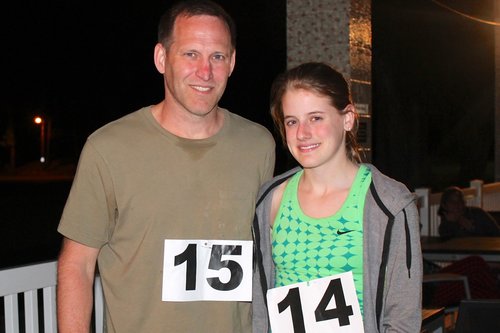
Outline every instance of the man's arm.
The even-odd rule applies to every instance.
[[[482,208],[477,208],[473,217],[474,221],[477,225],[481,236],[496,237],[500,236],[500,227],[494,217]]]
[[[69,332],[74,333],[84,332],[89,333],[91,315],[93,304],[93,295],[92,291],[93,285],[96,262],[99,249],[89,247],[69,239],[65,237],[63,244],[58,263],[57,304],[58,330],[61,333]]]

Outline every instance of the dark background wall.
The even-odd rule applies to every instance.
[[[410,188],[429,187],[437,191],[448,185],[467,186],[470,179],[481,179],[491,183],[494,178],[494,93],[495,85],[494,48],[494,27],[449,11],[432,1],[410,0],[402,2],[395,0],[373,1],[372,25],[373,33],[373,102],[374,162],[384,171],[407,184]],[[461,0],[441,1],[464,13],[476,18],[492,21],[494,0],[469,1]]]

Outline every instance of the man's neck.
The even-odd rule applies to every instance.
[[[164,129],[173,134],[180,137],[190,139],[205,139],[217,134],[222,127],[224,122],[224,115],[221,109],[217,107],[208,114],[201,116],[192,114],[188,112],[173,112],[167,108],[164,100],[162,102],[152,107],[152,114],[155,119]]]

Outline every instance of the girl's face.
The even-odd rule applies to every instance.
[[[284,94],[282,102],[282,107],[284,115],[284,123],[287,145],[291,153],[298,162],[305,168],[313,168],[328,164],[347,160],[345,141],[345,132],[352,129],[354,122],[354,113],[350,112],[340,113],[339,110],[332,106],[329,98],[312,91],[301,89],[290,89]],[[353,106],[348,104],[347,111],[354,111]]]

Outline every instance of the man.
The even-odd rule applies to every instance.
[[[445,189],[442,194],[438,213],[441,218],[441,222],[439,226],[439,235],[444,238],[465,237],[475,236],[482,237],[496,237],[500,236],[500,228],[495,219],[487,212],[480,207],[466,206],[465,198],[461,189],[457,187],[453,186]]]
[[[218,104],[235,64],[235,30],[233,21],[223,9],[209,0],[180,2],[161,18],[159,28],[159,40],[154,51],[155,66],[164,77],[165,99],[158,104],[141,109],[103,127],[89,137],[82,151],[77,172],[58,230],[65,236],[58,266],[58,323],[60,332],[88,332],[92,308],[92,285],[97,260],[103,285],[106,304],[107,332],[251,332],[250,303],[234,301],[162,301],[162,291],[165,287],[164,260],[174,255],[164,249],[167,240],[250,240],[256,195],[261,184],[272,176],[275,158],[273,137],[265,128],[220,108]],[[194,278],[188,273],[185,280]]]

